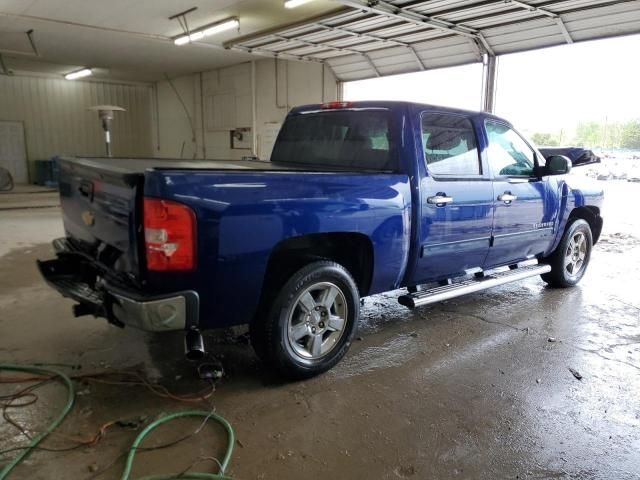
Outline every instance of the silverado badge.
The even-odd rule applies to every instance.
[[[81,217],[85,225],[89,226],[93,226],[95,222],[95,218],[94,214],[90,211],[86,210],[88,211],[84,211],[81,215]]]

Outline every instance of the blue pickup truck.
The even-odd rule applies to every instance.
[[[249,323],[252,346],[263,360],[289,377],[308,377],[330,369],[344,356],[355,335],[362,297],[405,287],[398,302],[412,308],[536,275],[553,287],[570,287],[581,281],[602,228],[602,189],[577,175],[568,175],[573,163],[564,155],[550,154],[546,158],[507,121],[489,114],[412,103],[410,102],[335,102],[294,108],[288,115],[275,144],[270,162],[252,161],[227,162],[100,158],[63,158],[59,160],[61,204],[66,236],[53,242],[57,258],[39,262],[40,271],[52,286],[75,301],[74,314],[100,316],[119,326],[129,325],[150,331],[185,330],[188,353],[193,357],[203,352],[201,330]]]

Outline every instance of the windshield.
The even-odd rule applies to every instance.
[[[390,130],[389,112],[383,111],[361,110],[363,111],[330,111],[290,116],[285,122],[276,142],[271,158],[271,162],[346,168],[360,170],[380,170],[387,171],[396,169],[396,163],[394,158]]]

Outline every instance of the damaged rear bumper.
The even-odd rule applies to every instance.
[[[157,295],[144,293],[130,286],[116,285],[102,266],[82,255],[60,248],[62,242],[58,241],[54,245],[57,251],[57,258],[38,262],[39,269],[46,282],[63,295],[78,302],[74,307],[74,316],[91,315],[102,317],[119,326],[127,325],[147,331],[157,332],[197,328],[199,311],[199,297],[196,291],[183,291]]]

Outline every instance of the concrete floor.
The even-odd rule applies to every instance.
[[[359,336],[348,355],[333,371],[309,381],[283,384],[261,366],[249,348],[217,333],[208,338],[213,350],[222,356],[227,375],[219,384],[210,404],[233,424],[239,438],[229,473],[237,479],[305,478],[394,479],[536,478],[640,479],[640,299],[637,292],[640,261],[640,217],[630,213],[624,198],[640,193],[640,185],[609,181],[605,236],[594,252],[589,271],[578,289],[550,290],[537,278],[409,312],[395,302],[396,293],[366,299]],[[71,302],[60,297],[39,279],[33,261],[51,256],[48,240],[62,234],[58,208],[0,210],[0,361],[57,363],[82,366],[81,373],[135,367],[179,393],[202,389],[192,366],[182,360],[181,335],[151,335],[130,329],[121,330],[93,318],[73,318],[70,313]],[[155,397],[142,388],[92,384],[80,385],[75,410],[58,431],[77,437],[90,437],[105,421],[161,414],[191,407]],[[97,446],[64,453],[36,452],[10,478],[49,479],[89,479],[93,471],[114,464],[97,479],[120,478],[124,459],[118,456],[131,444],[136,432],[114,426]],[[140,454],[134,477],[155,472],[176,472],[189,466],[197,456],[222,455],[223,433],[214,426],[169,449]],[[63,399],[63,387],[52,385],[40,390],[38,404],[9,412],[32,432],[38,432]],[[199,422],[181,422],[158,431],[148,444],[161,444],[195,429]],[[26,439],[0,418],[0,450],[25,443]],[[46,445],[57,447],[70,445],[64,436],[51,436]],[[582,381],[573,377],[569,367],[582,373]],[[14,388],[2,385],[0,395]]]

